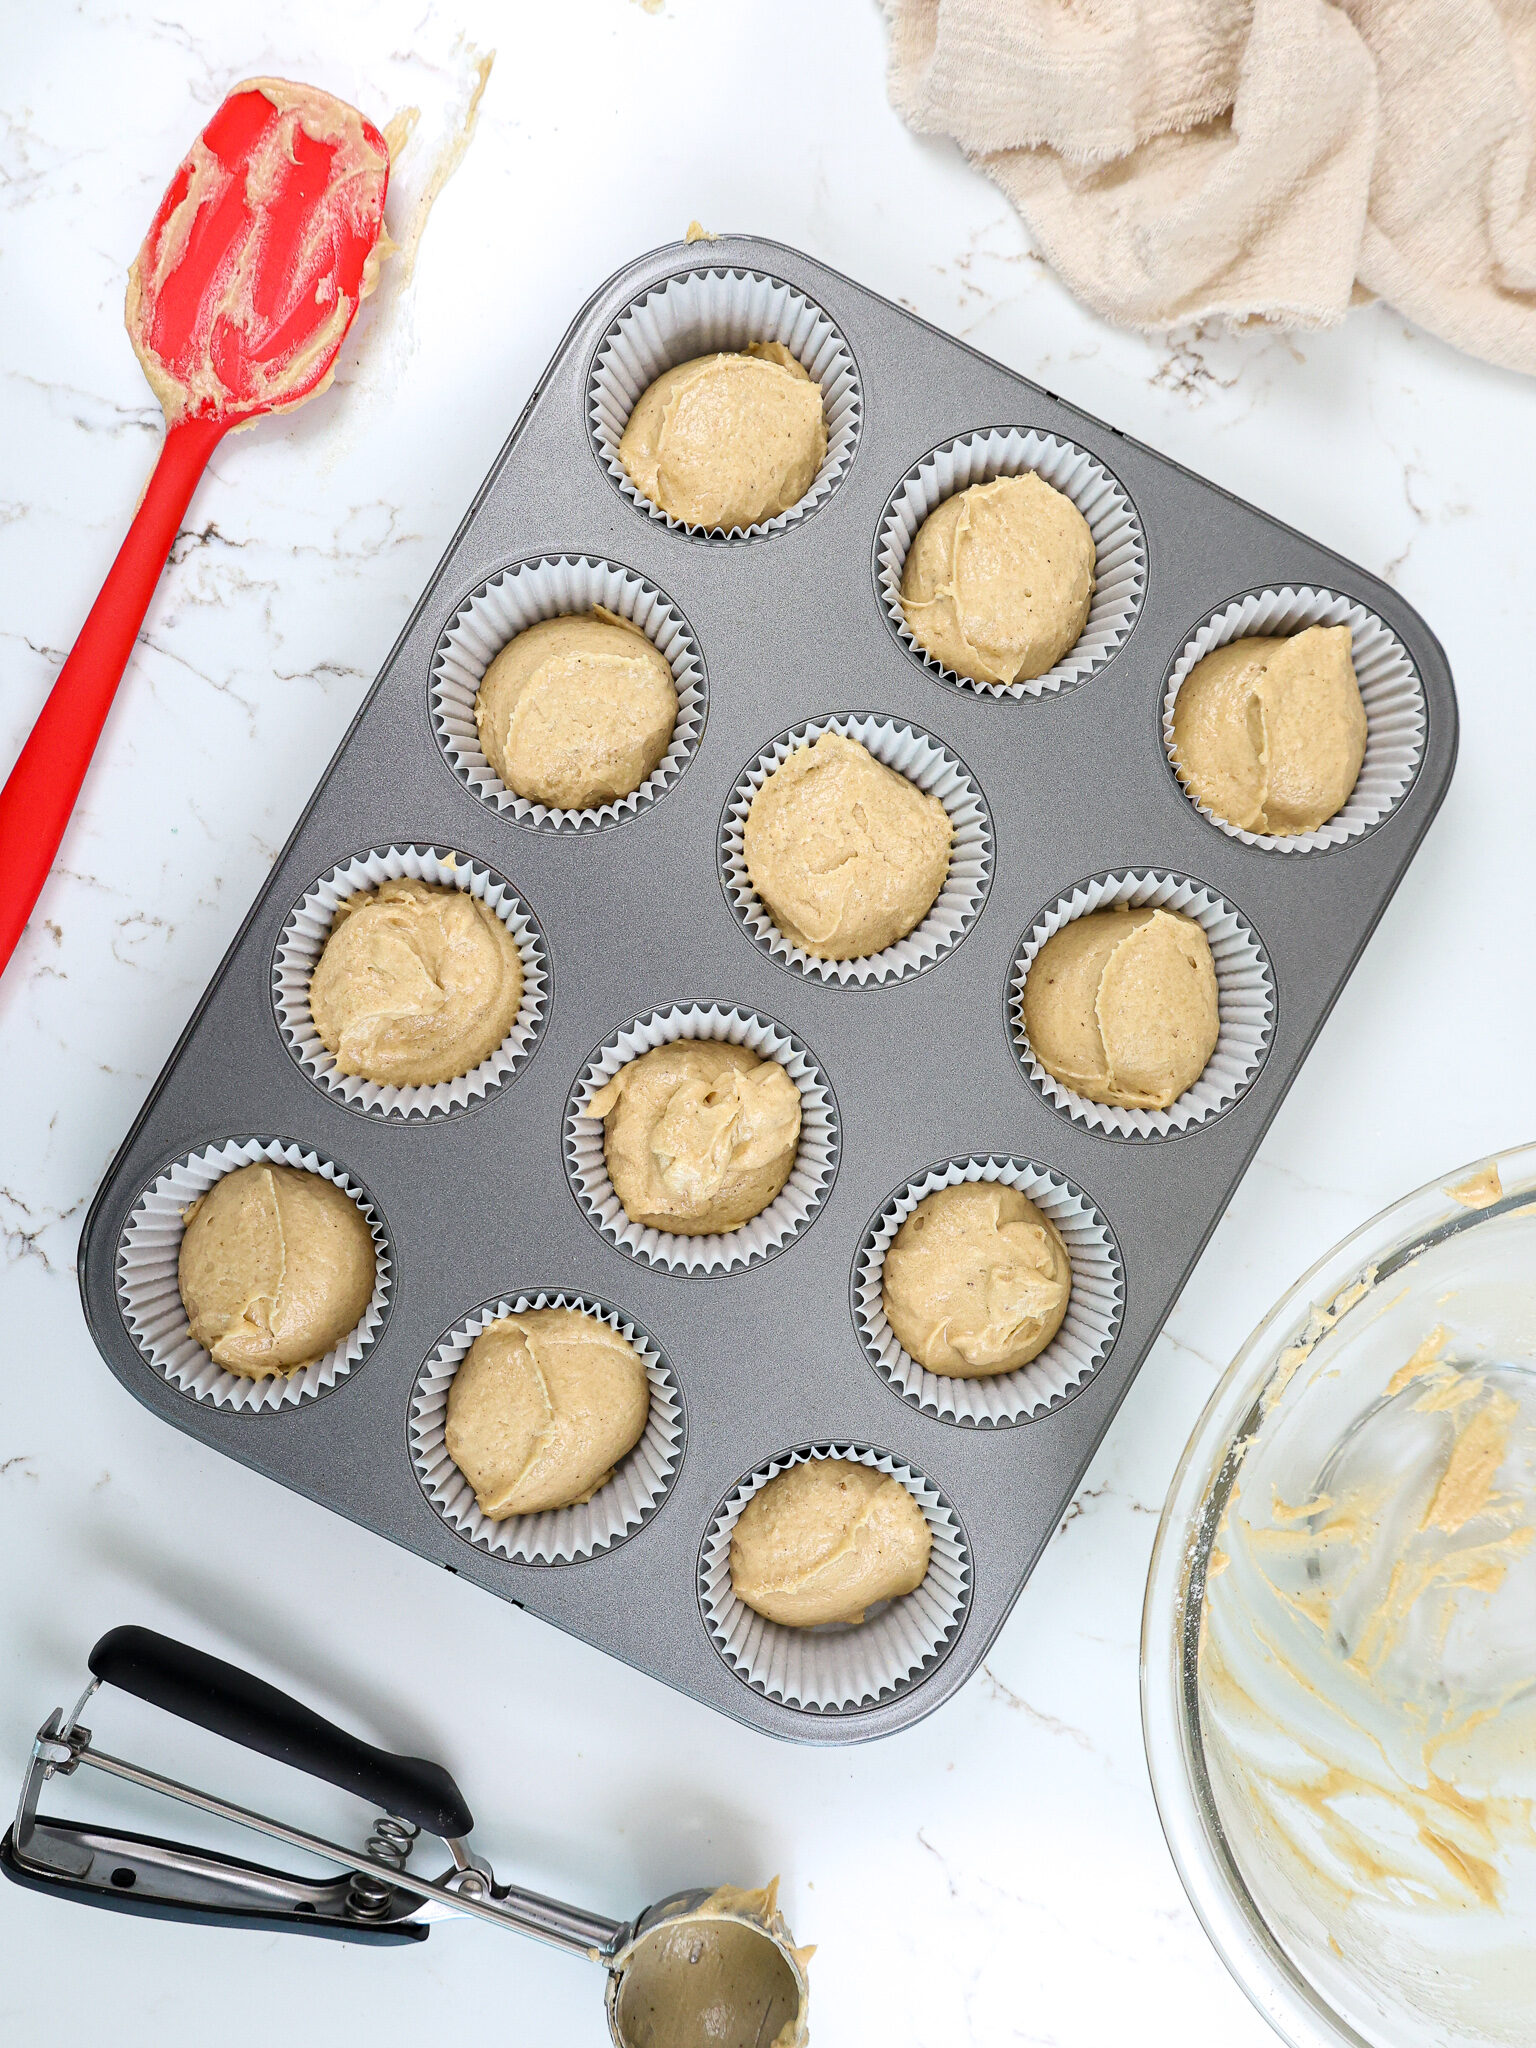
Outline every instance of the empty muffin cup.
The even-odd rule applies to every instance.
[[[1422,685],[1405,646],[1384,622],[1364,606],[1329,590],[1290,586],[1250,593],[1213,612],[1186,642],[1169,675],[1162,702],[1162,737],[1171,767],[1199,814],[1231,838],[1267,851],[1305,853],[1343,845],[1368,833],[1392,813],[1410,788],[1422,758],[1427,728],[1427,711]],[[1255,833],[1217,816],[1191,793],[1175,753],[1174,718],[1179,692],[1196,664],[1220,647],[1248,637],[1290,637],[1311,627],[1347,625],[1351,633],[1351,658],[1368,722],[1365,755],[1353,790],[1341,809],[1317,829],[1289,835]]]
[[[1124,1296],[1123,1269],[1113,1233],[1089,1199],[1066,1178],[1029,1160],[1002,1155],[972,1155],[939,1163],[906,1183],[888,1198],[866,1229],[855,1260],[852,1279],[853,1314],[861,1345],[880,1376],[910,1404],[943,1421],[984,1428],[1023,1423],[1046,1413],[1080,1390],[1109,1354],[1119,1328]],[[1035,1358],[1011,1372],[973,1377],[939,1375],[924,1367],[900,1345],[882,1305],[885,1256],[902,1225],[928,1196],[943,1188],[980,1181],[1016,1188],[1053,1224],[1067,1247],[1073,1280],[1065,1318],[1053,1338]]]
[[[563,1564],[591,1558],[616,1547],[652,1520],[676,1479],[685,1437],[682,1398],[670,1369],[650,1333],[607,1302],[576,1292],[546,1290],[505,1297],[482,1306],[442,1338],[419,1370],[408,1410],[410,1451],[415,1474],[431,1506],[460,1538],[491,1555],[522,1564]],[[614,1329],[633,1347],[644,1366],[649,1387],[649,1412],[642,1437],[588,1502],[496,1520],[481,1511],[472,1486],[450,1456],[445,1441],[448,1401],[454,1377],[478,1335],[501,1318],[552,1308],[567,1309],[595,1317]]]
[[[876,581],[886,619],[903,645],[936,678],[953,687],[993,697],[1035,697],[1061,691],[1086,680],[1109,661],[1128,637],[1139,611],[1146,586],[1146,547],[1139,518],[1124,488],[1101,461],[1069,442],[1028,429],[1002,428],[965,435],[930,452],[899,483],[880,522],[876,544]],[[940,504],[967,488],[1032,471],[1074,504],[1088,525],[1095,547],[1095,584],[1087,621],[1075,645],[1047,673],[1010,684],[980,681],[959,675],[921,647],[908,625],[901,604],[901,587],[908,554],[919,529]]]
[[[550,976],[547,950],[537,919],[501,875],[468,857],[432,847],[408,845],[366,852],[338,865],[312,885],[288,916],[273,961],[272,992],[280,1033],[296,1063],[311,1080],[352,1109],[400,1121],[447,1114],[482,1100],[511,1082],[533,1056],[547,1020]],[[333,1055],[320,1039],[310,1008],[310,983],[342,902],[356,893],[375,891],[387,880],[414,879],[431,887],[460,889],[483,901],[504,923],[518,944],[523,976],[521,1000],[512,1027],[495,1051],[463,1075],[432,1085],[383,1084],[340,1072]]]
[[[676,276],[651,289],[617,318],[598,348],[591,369],[587,400],[588,421],[597,456],[623,495],[654,520],[695,537],[724,542],[758,538],[787,528],[823,503],[846,470],[856,449],[862,418],[862,394],[852,352],[828,316],[801,293],[768,275],[733,270],[698,270]],[[660,375],[679,364],[710,354],[742,351],[753,342],[782,344],[820,388],[827,435],[826,451],[808,490],[797,503],[768,520],[724,530],[683,523],[641,494],[619,460],[619,445],[639,398]]]
[[[839,1154],[838,1112],[831,1087],[808,1048],[775,1021],[755,1012],[712,1004],[687,1003],[652,1012],[623,1027],[587,1060],[570,1093],[564,1121],[563,1150],[568,1178],[583,1213],[605,1241],[641,1263],[681,1274],[721,1274],[759,1263],[778,1254],[813,1222],[835,1179]],[[589,1102],[624,1066],[657,1046],[686,1039],[721,1041],[744,1047],[760,1059],[778,1061],[800,1094],[801,1124],[797,1154],[786,1186],[761,1212],[733,1230],[698,1237],[664,1231],[633,1221],[623,1208],[609,1174],[604,1151],[605,1124],[586,1113]]]
[[[555,832],[606,827],[627,821],[658,800],[676,783],[696,753],[708,712],[705,662],[691,627],[675,604],[647,580],[619,565],[593,557],[564,555],[533,558],[498,572],[462,602],[444,632],[433,660],[430,687],[430,717],[437,742],[457,778],[484,802],[521,825]],[[678,699],[676,724],[660,762],[634,792],[585,809],[557,808],[530,800],[508,789],[486,758],[475,718],[476,695],[488,667],[518,634],[554,618],[590,614],[597,605],[636,626],[669,662]]]
[[[718,853],[721,881],[734,914],[758,948],[782,966],[823,981],[864,986],[910,978],[938,962],[961,941],[984,907],[993,872],[993,832],[984,796],[966,764],[928,733],[887,716],[849,713],[801,724],[775,738],[741,773],[722,813]],[[753,801],[767,779],[797,751],[830,731],[861,744],[880,763],[908,777],[921,792],[942,802],[952,827],[949,869],[938,897],[920,923],[902,939],[877,953],[846,960],[817,958],[793,942],[781,930],[751,884],[743,837]]]
[[[1162,1139],[1185,1134],[1228,1110],[1251,1086],[1268,1055],[1275,1010],[1273,971],[1256,933],[1243,915],[1208,887],[1188,877],[1151,870],[1132,870],[1097,876],[1080,883],[1041,912],[1020,940],[1007,977],[1007,1024],[1016,1056],[1028,1077],[1051,1106],[1081,1125],[1108,1136],[1137,1140]],[[1121,906],[1161,908],[1190,918],[1203,929],[1212,955],[1218,992],[1219,1032],[1216,1045],[1200,1077],[1166,1109],[1126,1108],[1094,1102],[1067,1087],[1048,1072],[1031,1049],[1021,1010],[1029,970],[1048,939],[1074,918]]]
[[[699,1559],[699,1599],[712,1644],[730,1671],[760,1693],[791,1708],[817,1712],[845,1712],[882,1704],[930,1675],[957,1640],[970,1604],[972,1574],[968,1545],[955,1510],[930,1481],[888,1453],[848,1443],[832,1442],[781,1453],[742,1479],[719,1505],[706,1532]],[[798,1628],[772,1622],[745,1605],[733,1590],[730,1567],[731,1536],[747,1503],[779,1474],[808,1460],[847,1459],[896,1478],[920,1506],[932,1541],[928,1571],[920,1586],[871,1613],[865,1621]]]
[[[116,1261],[117,1296],[126,1327],[147,1363],[178,1391],[223,1409],[268,1414],[330,1391],[360,1365],[383,1326],[390,1298],[391,1258],[383,1221],[368,1195],[343,1170],[314,1151],[291,1142],[251,1138],[210,1146],[173,1162],[146,1187],[132,1208],[119,1243]],[[315,1173],[335,1185],[355,1203],[369,1229],[375,1252],[375,1281],[370,1299],[357,1325],[324,1356],[289,1373],[254,1378],[222,1369],[192,1334],[180,1292],[178,1267],[187,1209],[229,1173],[260,1161]]]

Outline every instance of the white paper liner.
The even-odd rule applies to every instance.
[[[139,1197],[124,1228],[116,1259],[118,1300],[127,1328],[147,1362],[180,1392],[227,1410],[270,1413],[331,1390],[361,1362],[382,1328],[390,1293],[391,1261],[383,1223],[371,1200],[344,1171],[315,1152],[292,1142],[251,1138],[208,1147],[165,1168]],[[315,1172],[337,1185],[356,1203],[373,1236],[376,1258],[375,1288],[362,1318],[345,1339],[320,1359],[291,1374],[249,1379],[222,1369],[192,1336],[178,1286],[178,1262],[184,1230],[183,1211],[229,1173],[259,1160]]]
[[[710,1639],[727,1667],[755,1690],[787,1706],[810,1711],[842,1712],[881,1704],[930,1674],[958,1637],[971,1599],[971,1559],[957,1515],[942,1494],[923,1476],[890,1455],[846,1442],[830,1442],[780,1454],[740,1481],[717,1510],[704,1539],[699,1562],[699,1596]],[[747,1502],[780,1473],[799,1463],[835,1457],[853,1460],[897,1478],[921,1506],[933,1541],[927,1577],[914,1592],[884,1604],[861,1624],[830,1624],[808,1629],[791,1628],[765,1619],[738,1599],[731,1583],[729,1555],[732,1533]]]
[[[631,571],[598,558],[570,555],[531,559],[500,572],[465,599],[442,636],[431,668],[430,707],[433,732],[455,775],[481,799],[520,824],[551,831],[599,828],[623,822],[660,798],[678,779],[696,753],[708,710],[705,666],[696,639],[681,612],[656,587]],[[521,632],[548,619],[590,613],[597,604],[638,626],[668,661],[678,696],[678,715],[667,751],[650,776],[626,797],[579,810],[544,806],[509,791],[485,757],[475,719],[475,699],[486,669],[507,644]]]
[[[597,350],[589,381],[588,418],[598,456],[623,494],[655,520],[677,530],[718,541],[750,539],[782,530],[823,503],[847,468],[857,444],[862,418],[862,395],[852,351],[826,314],[794,288],[765,274],[714,269],[692,271],[653,288],[621,314]],[[753,341],[782,343],[821,387],[827,431],[827,452],[807,494],[794,506],[770,520],[724,531],[677,521],[637,491],[619,460],[618,447],[636,403],[652,382],[670,367],[706,354],[741,350]]]
[[[817,979],[861,986],[908,978],[924,971],[956,946],[978,917],[987,897],[993,870],[993,833],[984,798],[965,764],[926,732],[888,717],[851,713],[802,724],[779,736],[742,772],[723,812],[719,848],[720,873],[732,910],[759,948],[780,964]],[[755,795],[770,775],[799,748],[831,731],[861,743],[878,760],[908,777],[919,789],[943,803],[953,828],[950,862],[944,885],[926,917],[905,938],[878,953],[851,960],[818,959],[791,942],[780,930],[750,882],[744,848],[745,825]]]
[[[1304,853],[1341,845],[1370,831],[1394,810],[1414,780],[1423,752],[1428,713],[1422,686],[1406,648],[1380,618],[1359,604],[1326,589],[1288,586],[1249,594],[1214,612],[1187,642],[1172,669],[1163,700],[1162,731],[1169,762],[1191,802],[1210,823],[1246,845],[1277,852]],[[1179,691],[1195,664],[1221,645],[1250,636],[1288,636],[1315,625],[1343,625],[1351,627],[1353,662],[1367,716],[1367,746],[1356,786],[1342,810],[1315,831],[1293,835],[1257,834],[1226,822],[1194,798],[1174,756],[1174,711]]]
[[[1119,1327],[1123,1304],[1123,1271],[1117,1245],[1104,1219],[1076,1186],[1061,1175],[1023,1159],[1001,1155],[972,1156],[942,1161],[891,1195],[867,1229],[856,1258],[853,1277],[853,1312],[861,1343],[877,1371],[908,1402],[940,1420],[979,1427],[1008,1426],[1044,1414],[1080,1389],[1109,1354]],[[1016,1188],[1053,1222],[1066,1245],[1073,1271],[1068,1311],[1055,1337],[1035,1359],[1009,1374],[975,1378],[938,1375],[924,1368],[901,1346],[886,1317],[882,1296],[885,1255],[903,1223],[929,1194],[966,1182],[992,1182]]]
[[[1042,912],[1024,936],[1010,969],[1008,988],[1009,1027],[1015,1051],[1028,1076],[1052,1106],[1086,1127],[1107,1135],[1133,1139],[1160,1139],[1183,1134],[1227,1110],[1251,1085],[1267,1057],[1274,1019],[1274,980],[1267,957],[1249,922],[1211,889],[1184,876],[1151,870],[1131,870],[1087,879]],[[1120,1108],[1093,1102],[1062,1085],[1043,1068],[1030,1047],[1022,1016],[1022,995],[1030,966],[1050,936],[1075,917],[1118,906],[1165,908],[1199,922],[1210,944],[1218,987],[1219,1029],[1218,1042],[1201,1077],[1166,1110]]]
[[[1063,690],[1082,682],[1108,662],[1127,638],[1138,614],[1146,586],[1146,549],[1139,518],[1122,485],[1100,461],[1068,441],[1013,427],[968,434],[933,451],[911,470],[896,489],[881,521],[876,546],[877,582],[887,618],[903,644],[932,674],[953,687],[995,697],[1034,697]],[[958,674],[922,648],[907,624],[900,602],[901,582],[910,546],[924,521],[944,500],[972,486],[1031,470],[1072,501],[1088,523],[1096,550],[1094,594],[1082,635],[1061,661],[1040,677],[1010,684],[978,681]]]
[[[683,1422],[681,1398],[669,1368],[650,1336],[606,1301],[582,1293],[546,1290],[503,1298],[476,1311],[441,1339],[418,1373],[408,1416],[412,1464],[427,1499],[447,1524],[466,1541],[491,1555],[524,1564],[574,1562],[608,1551],[652,1519],[676,1478],[682,1454]],[[650,1410],[642,1438],[590,1501],[575,1506],[495,1520],[481,1513],[471,1486],[447,1452],[445,1434],[448,1399],[454,1376],[477,1336],[499,1318],[548,1308],[568,1308],[596,1317],[620,1333],[632,1345],[644,1364],[650,1388]]]
[[[311,1079],[350,1108],[400,1121],[447,1114],[479,1101],[508,1084],[530,1060],[547,1021],[549,988],[548,958],[542,932],[532,914],[504,879],[477,861],[432,847],[405,845],[360,854],[334,868],[313,885],[289,914],[274,957],[272,991],[280,1034],[296,1062]],[[384,881],[406,878],[466,891],[487,904],[502,920],[517,941],[522,961],[523,989],[518,1015],[500,1047],[468,1073],[439,1084],[402,1086],[340,1073],[314,1026],[309,996],[311,978],[328,939],[339,903],[356,892],[376,890]]]
[[[774,1256],[807,1227],[829,1194],[837,1169],[840,1142],[836,1104],[830,1087],[808,1049],[780,1025],[759,1013],[732,1007],[691,1003],[654,1011],[625,1026],[588,1060],[569,1096],[565,1117],[563,1149],[568,1176],[583,1212],[607,1242],[642,1263],[676,1273],[718,1274],[754,1265]],[[604,1154],[604,1123],[585,1115],[585,1106],[621,1067],[653,1048],[681,1039],[724,1040],[781,1063],[800,1093],[802,1121],[797,1156],[788,1182],[772,1204],[734,1231],[696,1237],[659,1231],[630,1220],[613,1189]]]

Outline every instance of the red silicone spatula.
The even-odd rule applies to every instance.
[[[0,796],[0,972],[8,961],[46,878],[155,587],[206,461],[226,431],[266,412],[296,406],[328,381],[341,343],[376,274],[390,159],[383,134],[345,103],[313,88],[263,78],[245,83],[227,98],[192,146],[168,189],[130,273],[126,317],[130,337],[165,413],[167,431],[161,453],[119,554]]]

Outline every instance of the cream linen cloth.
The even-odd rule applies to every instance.
[[[1023,216],[1038,247],[1076,295],[1112,322],[1150,330],[1214,317],[1308,327],[1334,324],[1356,296],[1375,294],[1464,351],[1521,371],[1536,371],[1536,224],[1532,188],[1532,109],[1536,91],[1536,0],[1142,0],[883,0],[892,29],[890,98],[915,130],[950,135],[996,180]]]

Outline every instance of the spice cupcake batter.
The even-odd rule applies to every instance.
[[[1198,922],[1178,914],[1144,907],[1107,909],[1073,919],[1046,941],[1029,970],[1022,1001],[1023,1023],[1036,1058],[1059,1083],[1089,1100],[1117,1107],[1165,1109],[1196,1083],[1216,1047],[1220,1026],[1216,974],[1208,940]]]
[[[1289,637],[1247,637],[1217,648],[1194,666],[1180,688],[1173,716],[1173,758],[1181,779],[1197,802],[1227,824],[1265,835],[1290,836],[1318,829],[1345,807],[1359,777],[1367,740],[1367,719],[1351,657],[1351,628],[1314,626]]]
[[[797,750],[766,780],[753,799],[743,834],[748,877],[781,932],[814,957],[840,960],[866,957],[893,945],[924,920],[943,887],[949,867],[952,826],[942,803],[919,790],[909,778],[877,761],[861,744],[831,731]]]
[[[639,398],[619,444],[618,459],[638,491],[676,520],[713,530],[742,529],[775,517],[799,502],[810,488],[826,454],[827,432],[821,390],[790,351],[779,343],[752,343],[742,352],[699,357],[673,367],[654,380]]]
[[[523,798],[552,808],[582,810],[624,798],[642,785],[664,757],[674,729],[679,701],[670,665],[644,632],[599,606],[592,613],[545,620],[517,635],[494,659],[482,679],[475,701],[475,722],[486,759],[507,788]]]
[[[809,1459],[778,1474],[747,1502],[731,1536],[730,1577],[737,1598],[767,1619],[793,1628],[863,1621],[868,1607],[913,1592],[927,1575],[932,1539],[921,1507],[899,1480],[852,1459]]]
[[[1033,680],[1052,669],[1080,639],[1092,604],[1097,554],[1088,523],[1072,501],[1032,471],[970,487],[936,506],[915,535],[902,574],[901,605],[909,630],[925,651],[959,675],[974,681],[1007,685]]]
[[[377,1258],[371,1232],[355,1202],[338,1186],[317,1173],[258,1161],[230,1172],[187,1208],[178,1264],[178,1286],[193,1337],[223,1369],[249,1379],[288,1374],[323,1357],[358,1325],[373,1294]]]
[[[444,1434],[448,1453],[473,1487],[481,1512],[494,1520],[580,1504],[592,1498],[641,1439],[649,1414],[649,1384],[642,1360],[622,1334],[600,1318],[574,1309],[552,1308],[506,1316],[488,1326],[475,1341],[451,1381]]]
[[[931,1192],[903,1222],[886,1255],[882,1284],[883,1308],[892,1329],[909,1356],[934,1373],[954,1377],[980,1377],[1012,1372],[1039,1355],[1052,1340],[1066,1315],[1072,1284],[1071,1262],[1056,1226],[1019,1191],[1001,1183],[965,1182]]]
[[[592,1097],[584,1113],[605,1123],[604,1150],[610,1178],[625,1213],[636,1223],[679,1235],[707,1235],[736,1229],[769,1206],[787,1183],[798,1149],[801,1118],[799,1091],[782,1066],[735,1045],[718,1041],[683,1039],[656,1047],[628,1063]]]
[[[519,1015],[523,985],[521,956],[513,934],[489,906],[467,892],[400,878],[348,897],[337,908],[332,928],[310,983],[310,1007],[317,1032],[342,1074],[358,1075],[381,1085],[434,1085],[470,1072],[503,1042]]]

